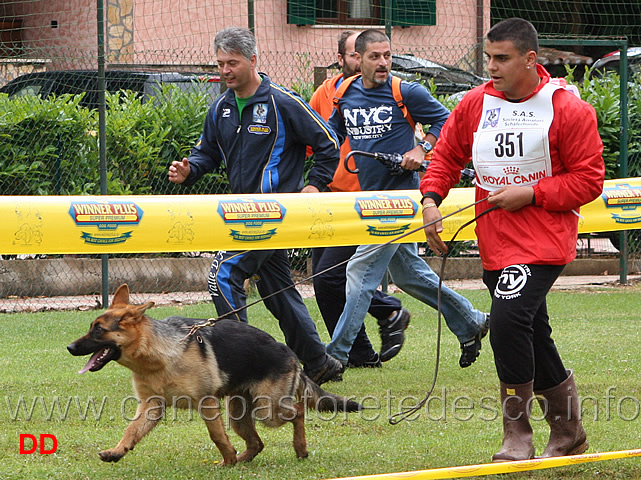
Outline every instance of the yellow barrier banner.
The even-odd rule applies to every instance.
[[[417,190],[300,194],[136,196],[0,196],[0,254],[82,254],[170,252],[302,248],[312,247],[385,243],[400,235],[420,227],[422,223],[421,196]],[[641,228],[641,177],[607,181],[601,196],[580,210],[579,230],[583,233]],[[449,240],[460,226],[474,218],[474,188],[458,188],[452,190],[440,209],[444,216],[465,207],[471,207],[444,220],[444,239]],[[457,240],[475,240],[473,224],[461,231]],[[403,242],[425,241],[422,229],[404,238]]]

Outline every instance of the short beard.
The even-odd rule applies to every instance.
[[[385,78],[384,80],[379,80],[375,75],[372,81],[377,85],[382,86],[380,85],[384,85],[389,77],[389,71],[388,74]]]
[[[350,68],[346,69],[344,67],[343,72],[343,76],[346,78],[357,74],[361,72],[354,70]]]

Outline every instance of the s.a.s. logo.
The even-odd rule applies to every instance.
[[[489,127],[491,128],[495,128],[498,126],[498,122],[500,117],[500,108],[493,108],[495,109],[490,109],[485,112],[485,114],[482,128],[484,129]]]
[[[495,297],[503,299],[509,299],[519,297],[528,280],[531,275],[531,271],[527,265],[520,264],[518,265],[512,265],[504,268],[500,276],[494,292]]]

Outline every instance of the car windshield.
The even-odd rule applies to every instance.
[[[21,88],[15,91],[13,95],[18,97],[39,95],[43,88],[43,84],[31,84],[29,85],[25,85]]]
[[[608,54],[602,57],[595,62],[591,70],[591,75],[606,73],[606,71],[615,71],[619,74],[621,57],[619,50]],[[628,73],[629,78],[641,75],[641,46],[627,49]]]

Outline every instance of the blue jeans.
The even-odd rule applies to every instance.
[[[357,246],[337,246],[335,247],[319,247],[312,249],[312,271],[315,275],[313,279],[314,290],[316,301],[330,336],[332,336],[346,303],[346,276],[347,262],[356,252]],[[401,301],[393,296],[384,294],[381,290],[375,290],[368,312],[380,322],[384,322],[394,312],[401,309]],[[358,364],[372,359],[376,354],[363,325],[353,343],[350,354],[349,363]]]
[[[347,265],[346,303],[331,340],[327,347],[327,352],[343,363],[347,363],[348,356],[352,345],[363,323],[373,295],[388,267],[394,284],[407,293],[433,308],[437,308],[439,278],[419,255],[416,242],[409,244],[391,244],[381,248],[375,245],[360,245]],[[485,322],[485,315],[478,310],[464,297],[443,285],[441,295],[441,311],[449,329],[455,334],[461,343],[468,341],[478,334]]]

